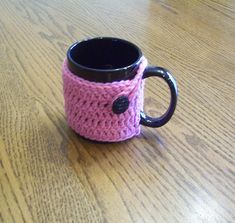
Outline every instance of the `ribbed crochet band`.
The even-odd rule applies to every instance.
[[[143,110],[143,83],[142,78],[143,72],[147,65],[147,60],[143,57],[134,79],[108,83],[102,83],[87,81],[71,73],[67,65],[67,60],[64,60],[62,74],[63,72],[63,81],[65,105],[65,112],[69,126],[82,136],[89,139],[99,141],[112,142],[125,140],[139,134],[140,132],[140,111]],[[112,108],[113,103],[119,96],[127,96],[130,103],[128,108],[124,113],[118,114],[113,113]]]

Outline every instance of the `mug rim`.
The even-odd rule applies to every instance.
[[[119,72],[125,70],[129,70],[127,69],[131,68],[136,65],[140,62],[143,55],[142,52],[138,46],[131,42],[120,38],[114,37],[96,37],[92,38],[89,38],[78,41],[73,44],[68,48],[67,53],[67,58],[69,65],[70,69],[72,64],[72,70],[76,67],[82,69],[92,72],[112,73]],[[71,55],[71,50],[79,44],[83,42],[86,42],[94,40],[103,40],[115,40],[120,41],[132,46],[133,47],[137,50],[138,54],[138,58],[132,63],[126,66],[118,68],[110,69],[105,69],[93,68],[82,65],[78,63],[74,60],[73,59]]]

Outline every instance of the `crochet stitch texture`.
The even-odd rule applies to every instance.
[[[125,80],[108,83],[101,83],[88,81],[77,76],[68,69],[67,60],[64,61],[62,71],[65,106],[65,111],[68,124],[72,129],[80,135],[91,140],[107,142],[112,142],[123,141],[139,134],[140,132],[140,113],[143,109],[143,88],[144,82],[142,79],[143,72],[147,65],[147,60],[143,57],[136,74],[132,80]],[[112,108],[113,102],[119,97],[124,95],[128,97],[130,103],[128,108],[124,113],[118,114],[113,113]]]

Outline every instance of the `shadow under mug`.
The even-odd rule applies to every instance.
[[[96,82],[100,82],[104,83],[124,80],[133,79],[139,67],[143,55],[140,49],[134,44],[128,41],[122,39],[110,37],[99,37],[95,38],[89,39],[73,44],[68,50],[67,53],[68,69],[74,74],[86,80]],[[170,104],[167,111],[162,116],[153,118],[147,115],[142,111],[140,113],[140,124],[150,127],[158,127],[162,126],[168,122],[172,116],[175,110],[177,102],[177,85],[175,80],[171,73],[165,68],[153,66],[148,66],[144,71],[142,78],[144,79],[152,76],[159,77],[165,80],[169,87],[171,96]],[[121,98],[112,108],[114,113],[119,114],[123,112],[128,106],[128,102],[126,98]]]

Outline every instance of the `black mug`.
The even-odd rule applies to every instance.
[[[132,80],[135,76],[143,57],[141,50],[134,44],[128,41],[122,39],[109,37],[99,37],[81,41],[74,44],[67,50],[67,65],[69,70],[75,75],[79,76],[79,77],[88,81],[102,83],[108,83],[126,80]],[[177,102],[177,85],[175,80],[171,73],[165,68],[154,66],[147,66],[143,72],[142,79],[154,76],[159,77],[165,80],[169,87],[171,96],[170,104],[167,111],[160,117],[151,117],[147,115],[142,111],[140,113],[140,124],[149,127],[160,127],[167,123],[171,118],[175,110]],[[115,114],[119,114],[124,113],[128,108],[129,104],[128,97],[122,96],[116,99],[112,105],[112,109]]]

